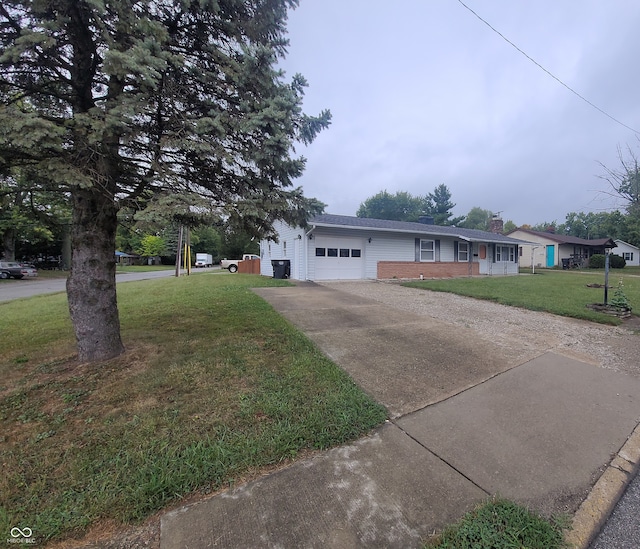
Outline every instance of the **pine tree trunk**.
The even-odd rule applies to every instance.
[[[115,275],[115,240],[117,225],[116,209],[112,197],[95,188],[77,189],[73,194],[73,222],[71,234],[72,252],[70,275],[67,282],[67,289],[69,308],[78,346],[79,358],[82,362],[91,362],[111,359],[125,351],[120,336],[120,325],[117,306]]]

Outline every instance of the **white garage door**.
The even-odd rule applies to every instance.
[[[311,252],[315,254],[315,280],[331,280],[360,279],[364,278],[364,243],[363,239],[344,237],[339,238],[327,237],[316,237]]]

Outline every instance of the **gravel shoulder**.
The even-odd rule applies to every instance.
[[[473,329],[479,336],[491,341],[499,348],[511,350],[516,364],[528,361],[545,352],[550,351],[602,367],[640,377],[640,334],[624,326],[610,326],[497,304],[492,302],[446,293],[404,287],[395,282],[365,281],[320,282],[321,285],[377,301],[395,309],[402,310],[437,319],[450,325]]]

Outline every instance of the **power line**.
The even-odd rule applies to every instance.
[[[640,132],[620,121],[587,99],[553,74],[506,37],[461,0],[457,0],[460,4],[509,44],[547,74],[583,101],[618,124],[628,129],[637,134],[639,134]]]

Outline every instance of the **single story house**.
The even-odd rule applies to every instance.
[[[476,275],[507,275],[519,273],[519,247],[525,243],[515,238],[478,230],[433,225],[432,218],[425,216],[418,222],[404,222],[327,214],[322,214],[311,219],[306,229],[279,222],[275,225],[279,241],[264,240],[260,243],[261,275],[273,276],[272,261],[283,260],[290,262],[290,278],[300,280],[365,279],[397,279],[441,278]]]
[[[140,256],[119,251],[115,252],[116,263],[123,266],[138,265],[140,258]]]
[[[521,228],[510,232],[507,236],[528,241],[521,249],[521,264],[525,266],[550,268],[563,266],[563,262],[578,265],[584,265],[593,254],[604,254],[606,249],[616,248],[616,244],[611,238],[595,239],[586,239],[547,232],[535,231]]]
[[[615,239],[614,242],[616,243],[617,247],[615,251],[616,254],[621,256],[625,259],[626,265],[631,266],[640,266],[640,248],[619,239]]]

